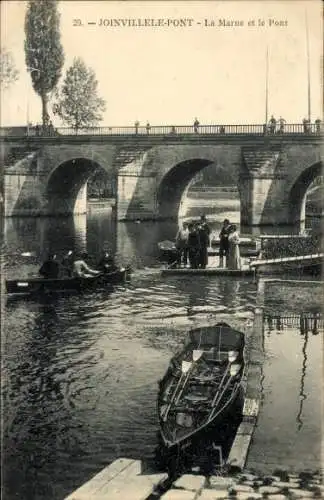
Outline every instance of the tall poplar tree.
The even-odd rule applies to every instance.
[[[98,82],[95,76],[95,72],[91,68],[86,66],[84,62],[81,58],[75,58],[71,67],[67,70],[66,75],[56,101],[53,106],[53,112],[59,116],[65,123],[77,130],[83,127],[91,127],[97,125],[103,118],[101,112],[105,111],[105,101],[98,96],[97,90]]]
[[[62,45],[60,39],[60,15],[57,9],[57,0],[30,0],[28,4],[25,20],[25,58],[27,69],[30,73],[34,90],[41,97],[42,103],[42,120],[44,127],[48,122],[49,117],[47,108],[50,94],[55,88],[61,75],[62,68],[64,61],[64,54]]]

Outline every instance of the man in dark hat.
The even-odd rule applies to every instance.
[[[205,215],[201,215],[199,224],[198,225],[198,232],[200,243],[199,268],[205,269],[208,264],[208,248],[210,245],[210,229],[208,223],[207,223]]]
[[[113,272],[117,270],[117,267],[115,263],[114,258],[108,251],[104,251],[103,255],[98,264],[98,269],[103,272],[106,273]]]
[[[45,278],[51,279],[55,279],[59,277],[60,270],[60,266],[57,260],[56,259],[56,255],[54,254],[49,254],[47,259],[44,262],[39,270],[39,274]]]
[[[219,267],[222,268],[224,267],[224,255],[225,257],[225,267],[227,267],[228,263],[229,242],[228,238],[230,231],[231,225],[229,220],[225,219],[223,223],[223,226],[219,235],[220,240],[219,255]]]

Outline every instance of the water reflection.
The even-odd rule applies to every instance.
[[[307,395],[305,392],[305,379],[306,375],[307,357],[308,332],[307,330],[304,337],[304,340],[302,350],[303,358],[301,374],[300,387],[299,398],[300,402],[299,411],[297,415],[296,419],[298,423],[298,430],[301,430],[303,423],[302,417],[304,401],[307,399]]]
[[[256,295],[256,285],[251,279],[198,278],[160,277],[156,242],[173,238],[176,228],[174,223],[117,224],[107,213],[75,218],[47,219],[6,219],[6,276],[25,276],[37,269],[42,255],[49,249],[59,254],[71,249],[86,249],[94,257],[105,246],[116,252],[119,260],[131,264],[135,271],[131,283],[104,292],[30,301],[7,302],[5,332],[3,343],[3,387],[5,415],[4,444],[5,457],[4,492],[7,499],[60,500],[118,456],[149,459],[154,455],[157,428],[156,409],[157,382],[165,372],[172,354],[183,344],[189,327],[211,324],[223,319],[242,330],[253,317]],[[302,362],[295,359],[297,338],[289,335],[267,335],[265,348],[270,360],[265,370],[264,395],[265,414],[270,415],[268,424],[261,421],[259,427],[263,439],[270,439],[260,450],[272,449],[273,442],[284,440],[289,433],[296,438],[292,424],[300,411],[298,394],[306,394],[299,419],[308,424],[300,427],[298,456],[300,461],[307,461],[307,451],[310,442],[317,443],[320,426],[318,422],[319,349],[321,317],[307,315],[302,328],[315,334],[309,336],[307,347],[307,386],[300,383]],[[285,320],[276,318],[278,306],[269,304],[266,332],[283,331]],[[36,258],[22,258],[19,251],[35,251]],[[296,286],[295,293],[303,299],[310,292]],[[282,419],[282,428],[275,423],[278,418]]]

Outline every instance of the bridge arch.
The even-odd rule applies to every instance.
[[[295,181],[290,191],[289,198],[290,215],[290,219],[292,223],[300,222],[302,224],[305,220],[306,203],[307,191],[312,182],[319,176],[323,175],[323,163],[319,161],[310,166],[303,171],[298,177]]]
[[[213,163],[212,160],[197,158],[194,159],[186,160],[175,165],[169,170],[161,180],[158,188],[157,197],[158,214],[159,218],[168,218],[177,219],[178,217],[182,199],[186,194],[190,185],[190,181],[195,177],[197,173],[207,166]]]
[[[101,170],[108,171],[99,163],[90,158],[80,157],[76,157],[63,162],[51,171],[47,179],[46,186],[47,213],[64,214],[77,214],[86,213],[87,209],[87,191],[86,186],[89,179],[96,171]]]

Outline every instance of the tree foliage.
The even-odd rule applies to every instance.
[[[63,122],[77,130],[83,127],[89,127],[97,125],[103,118],[101,113],[104,112],[106,107],[104,99],[100,98],[97,91],[98,81],[96,80],[95,73],[91,68],[87,67],[81,58],[75,58],[72,65],[67,71],[66,76],[61,89],[58,95],[57,100],[53,106],[53,112],[59,116]]]
[[[7,88],[18,79],[19,73],[16,68],[14,60],[12,54],[5,48],[3,48],[0,53],[0,82],[3,89]]]
[[[57,9],[57,0],[30,0],[28,4],[25,20],[25,58],[27,69],[30,73],[33,87],[36,92],[42,99],[42,113],[43,125],[46,125],[48,121],[48,115],[47,106],[50,93],[54,90],[60,78],[64,61],[64,54],[62,45],[60,39],[60,16]]]

